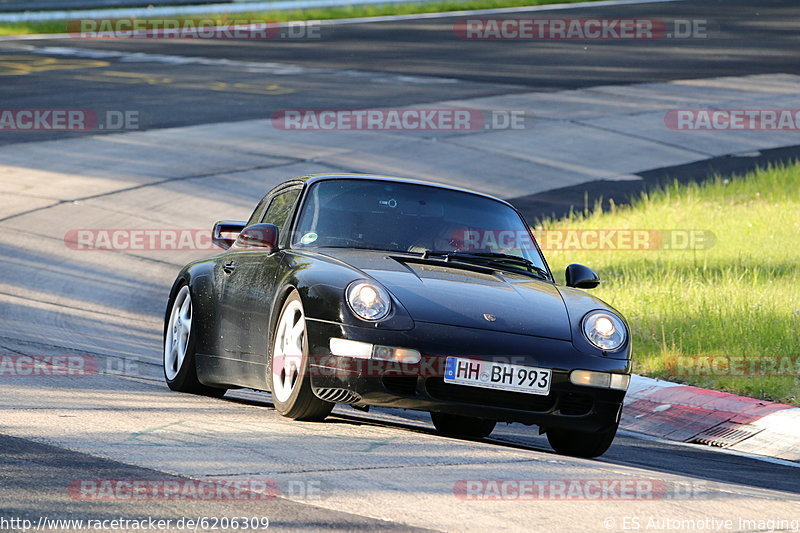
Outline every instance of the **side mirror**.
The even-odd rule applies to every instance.
[[[215,223],[212,232],[212,240],[213,244],[223,249],[228,249],[234,244],[235,239],[222,237],[222,233],[233,233],[238,234],[245,228],[246,222],[242,221],[223,220]]]
[[[570,264],[566,269],[566,285],[570,287],[585,289],[591,289],[597,287],[600,282],[598,275],[592,270],[584,265],[576,264]]]
[[[277,249],[278,237],[278,228],[272,224],[259,223],[261,224],[254,224],[243,229],[237,238],[233,246],[236,248],[255,248],[264,249],[270,252]]]

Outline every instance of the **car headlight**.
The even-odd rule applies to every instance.
[[[583,320],[583,330],[584,334],[591,344],[603,350],[610,351],[617,350],[625,343],[627,334],[625,327],[621,319],[611,313],[603,311],[595,311],[586,315]]]
[[[364,281],[351,283],[346,292],[347,301],[352,311],[360,318],[367,321],[376,321],[385,318],[389,313],[391,309],[391,300],[389,295],[386,290],[376,284]]]

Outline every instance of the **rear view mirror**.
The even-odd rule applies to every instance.
[[[223,220],[215,223],[212,232],[212,240],[213,244],[223,249],[229,249],[234,243],[236,239],[223,237],[223,233],[234,234],[239,234],[244,228],[247,223],[243,221]]]
[[[261,224],[254,224],[245,228],[241,231],[234,244],[234,248],[257,248],[272,251],[277,248],[278,236],[278,228],[272,224],[259,223]]]
[[[584,265],[576,264],[570,264],[566,269],[566,285],[570,287],[585,289],[589,289],[597,287],[600,282],[598,275],[592,270]]]

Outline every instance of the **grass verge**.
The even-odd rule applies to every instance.
[[[269,11],[238,13],[219,13],[204,15],[169,16],[159,15],[152,19],[173,19],[198,21],[203,20],[215,20],[222,26],[228,21],[252,20],[277,22],[370,17],[375,16],[399,15],[513,7],[533,6],[598,0],[434,0],[429,2],[419,3],[391,3],[368,5],[353,4],[344,6],[278,11]],[[0,35],[17,35],[59,33],[68,33],[67,20],[56,21],[36,21],[17,23],[0,23]]]
[[[673,185],[640,197],[629,205],[605,213],[600,210],[542,223],[543,229],[622,229],[703,230],[715,234],[716,244],[704,250],[588,251],[545,251],[551,266],[558,275],[570,263],[584,263],[597,271],[604,282],[593,292],[624,313],[633,327],[634,369],[636,373],[768,400],[800,405],[800,368],[794,365],[794,375],[785,376],[769,369],[771,358],[781,363],[800,361],[800,168],[800,163],[760,170],[734,179],[715,178],[703,184]],[[678,356],[700,356],[722,364],[716,368],[704,364],[675,365]],[[760,359],[745,359],[743,368],[726,366],[725,360],[714,356],[767,356]]]

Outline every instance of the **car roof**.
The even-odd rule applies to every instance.
[[[391,176],[366,174],[346,173],[338,173],[334,174],[313,174],[301,176],[287,181],[284,183],[299,182],[306,182],[308,185],[321,181],[340,179],[382,181],[430,186],[443,189],[472,194],[501,202],[512,207],[509,203],[492,195],[465,188],[434,182],[423,180]]]

